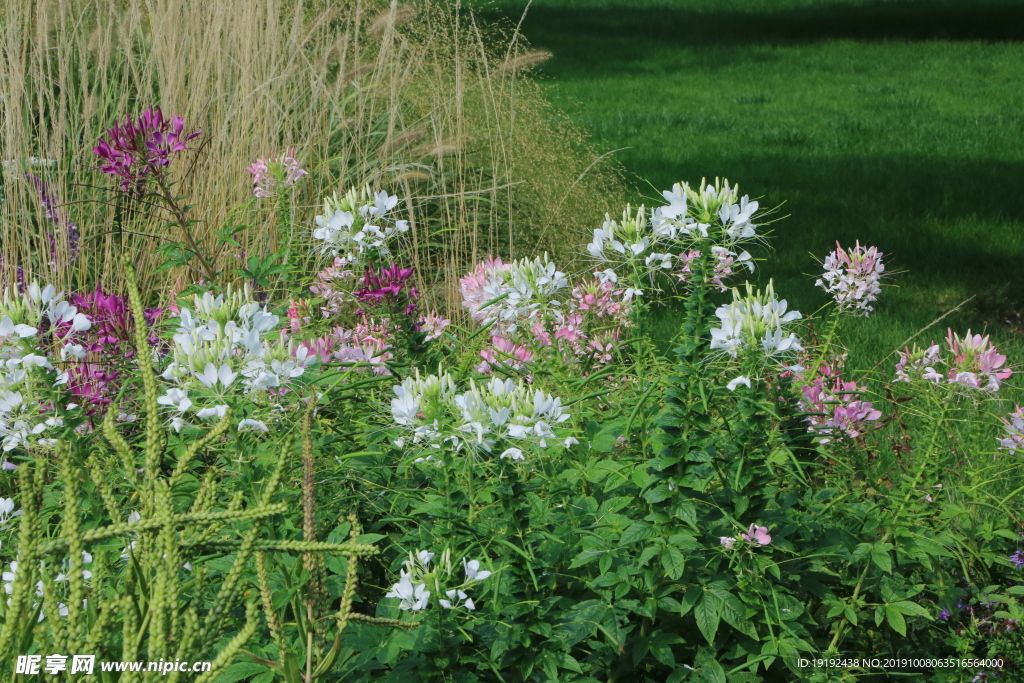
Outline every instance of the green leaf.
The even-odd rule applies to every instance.
[[[577,660],[567,653],[561,652],[558,652],[553,655],[559,667],[581,674],[583,673],[581,666]]]
[[[725,621],[738,631],[754,638],[758,636],[752,622],[746,616],[746,611],[741,601],[734,595],[726,591],[716,589],[712,589],[716,596],[720,598],[721,602],[720,614]]]
[[[600,452],[612,452],[619,444],[618,438],[622,436],[623,430],[621,425],[617,423],[613,423],[605,426],[591,441],[590,444],[593,450]]]
[[[689,587],[686,591],[681,602],[680,615],[682,616],[688,613],[702,596],[703,595],[703,591],[700,586],[695,585]]]
[[[717,598],[710,593],[705,591],[703,598],[694,609],[695,618],[699,629],[709,643],[713,643],[714,637],[717,632],[720,623],[719,606],[719,602]]]
[[[701,548],[701,545],[694,536],[685,534],[673,534],[668,540],[669,544],[681,550],[696,550]]]
[[[666,680],[666,683],[679,683],[690,674],[690,671],[684,668],[680,667],[672,672]]]
[[[643,494],[643,496],[646,502],[653,505],[661,502],[667,499],[672,495],[667,483],[662,483]]]
[[[250,661],[242,661],[231,665],[226,669],[215,679],[216,683],[233,683],[269,671],[267,666]]]
[[[929,611],[923,607],[911,601],[899,601],[886,606],[896,609],[904,615],[922,617],[932,620],[933,619]]]
[[[906,623],[902,613],[894,605],[886,605],[886,615],[889,625],[902,636],[906,637]]]
[[[704,678],[709,683],[727,683],[727,680],[725,672],[722,666],[717,661],[713,661],[700,667],[700,671]]]
[[[602,556],[607,555],[608,551],[601,549],[591,549],[580,552],[573,560],[570,565],[570,569],[582,566],[596,560]]]
[[[892,561],[888,551],[892,544],[884,543],[886,544],[879,543],[872,547],[871,555],[873,562],[886,573],[892,573]]]
[[[600,504],[599,511],[604,512],[616,513],[629,505],[635,501],[635,497],[623,496],[608,498]]]
[[[642,521],[637,521],[630,525],[623,533],[619,541],[619,546],[628,545],[651,537],[655,535],[656,531],[652,525]]]
[[[685,558],[679,549],[671,545],[666,545],[662,548],[661,559],[661,563],[668,577],[673,580],[678,580],[682,575],[685,569]]]
[[[651,546],[647,546],[641,554],[637,562],[640,567],[644,567],[652,559],[659,554],[661,547],[660,545],[655,545]]]

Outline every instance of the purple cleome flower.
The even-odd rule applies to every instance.
[[[126,296],[106,293],[98,285],[95,290],[72,296],[71,302],[93,322],[87,333],[78,333],[73,342],[82,344],[85,355],[70,363],[68,367],[69,377],[68,387],[74,395],[94,406],[102,406],[110,402],[111,395],[116,393],[120,374],[113,364],[117,358],[131,358],[135,352],[131,342],[134,338],[135,324]],[[152,328],[163,309],[145,309],[144,313],[146,325]],[[151,332],[149,339],[151,345],[158,346],[160,341],[155,332]],[[72,342],[73,335],[68,329],[63,336],[65,342]],[[86,412],[90,414],[97,412],[94,408]]]
[[[117,123],[106,132],[107,138],[101,138],[93,151],[106,162],[100,168],[104,173],[120,176],[122,191],[141,191],[147,175],[156,173],[170,163],[172,154],[187,150],[186,143],[200,135],[201,131],[184,135],[184,123],[182,117],[173,117],[170,122],[165,119],[160,109],[150,108],[136,120],[127,115],[122,123]]]
[[[1024,550],[1019,550],[1014,553],[1008,558],[1011,563],[1013,563],[1016,568],[1020,568],[1024,567]]]
[[[367,267],[364,274],[364,286],[355,293],[356,299],[372,307],[387,302],[395,302],[408,300],[405,312],[406,316],[415,314],[418,310],[413,300],[418,299],[418,290],[410,286],[405,297],[402,297],[402,292],[415,269],[411,268],[400,269],[395,263],[388,268],[382,268],[379,272],[372,266]]]

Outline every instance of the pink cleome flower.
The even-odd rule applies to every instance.
[[[1014,454],[1019,450],[1024,452],[1024,409],[1020,406],[1015,406],[1015,411],[1010,413],[1006,418],[1001,418],[1004,425],[1006,436],[1000,440],[1000,449],[1004,449]]]
[[[485,322],[490,314],[489,310],[480,308],[492,299],[484,290],[496,273],[510,268],[511,266],[502,262],[501,258],[490,257],[485,261],[478,264],[474,270],[460,279],[460,290],[463,300],[463,305],[469,312],[472,319],[479,323]]]
[[[768,533],[768,528],[761,526],[756,526],[755,524],[751,524],[747,532],[742,534],[741,537],[746,541],[750,543],[762,546],[767,545],[771,542],[772,538]]]
[[[841,378],[841,373],[828,366],[822,366],[811,384],[802,386],[803,399],[799,402],[801,409],[810,413],[819,413],[805,418],[810,425],[809,430],[827,437],[822,439],[822,443],[826,443],[838,436],[844,435],[850,438],[856,438],[872,427],[868,423],[876,421],[882,416],[881,412],[873,408],[872,403],[859,400],[859,395],[867,389],[857,386],[856,382],[844,382]]]
[[[474,369],[483,374],[490,374],[494,366],[509,369],[520,370],[533,359],[533,353],[525,347],[516,344],[500,335],[493,335],[492,340],[493,349],[481,350],[480,354],[484,361]]]
[[[999,353],[995,346],[991,344],[989,336],[972,335],[970,331],[962,338],[954,334],[950,328],[947,335],[947,347],[955,357],[947,374],[948,382],[996,392],[1001,386],[1001,381],[1010,378],[1014,372],[1003,367],[1007,359],[1005,355]]]
[[[885,268],[882,260],[883,254],[875,247],[865,247],[860,245],[858,240],[854,248],[846,250],[837,241],[836,249],[827,256],[823,264],[825,271],[820,279],[814,283],[831,294],[842,311],[857,311],[865,317],[874,309],[870,304],[876,300],[881,291],[879,284]]]
[[[289,148],[282,158],[278,159],[277,155],[257,159],[247,170],[253,175],[254,195],[259,198],[266,198],[273,197],[275,189],[278,185],[285,187],[292,187],[303,177],[308,175],[307,171],[303,170],[295,158],[295,148]]]

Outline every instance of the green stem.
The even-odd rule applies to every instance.
[[[811,382],[816,377],[817,373],[825,361],[830,351],[838,329],[841,316],[838,306],[834,307],[829,321],[825,338],[817,353],[810,371],[805,374],[805,382]]]
[[[159,169],[153,169],[160,192],[175,220],[181,228],[189,245],[189,249],[200,261],[210,282],[215,281],[216,273],[212,264],[204,255],[193,235],[186,214],[186,210],[179,205],[171,193],[167,179]]]
[[[893,522],[881,540],[882,545],[887,543],[893,534],[893,530],[910,501],[913,497],[935,450],[949,406],[949,392],[947,391],[941,402],[940,411],[934,425],[928,447],[924,454],[916,470],[914,478],[893,518]],[[869,559],[862,571],[851,598],[851,602],[855,603],[860,594],[869,571],[872,565]],[[844,615],[838,625],[828,648],[831,652],[837,645],[848,620]]]
[[[282,260],[283,265],[288,265],[293,244],[294,234],[292,227],[292,203],[288,194],[283,192],[278,195],[278,228],[280,236],[286,236],[284,256]]]

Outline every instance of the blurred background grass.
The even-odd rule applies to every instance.
[[[1024,231],[1019,208],[1024,167],[1024,93],[1019,86],[1024,60],[1024,4],[1017,2],[757,0],[533,0],[478,1],[487,16],[518,24],[533,47],[554,53],[538,68],[548,99],[591,137],[597,152],[613,151],[633,184],[633,201],[648,203],[676,181],[726,176],[767,207],[782,204],[770,254],[757,273],[762,282],[774,277],[777,291],[799,310],[810,314],[827,300],[813,285],[817,264],[838,241],[874,244],[886,253],[891,269],[906,271],[893,278],[873,316],[846,322],[841,334],[851,351],[850,369],[867,370],[912,335],[965,300],[972,300],[917,339],[922,343],[943,338],[946,329],[985,331],[1017,362],[1023,357]],[[678,319],[670,310],[661,318],[662,337],[672,336]],[[598,227],[600,215],[578,215],[583,227]]]

